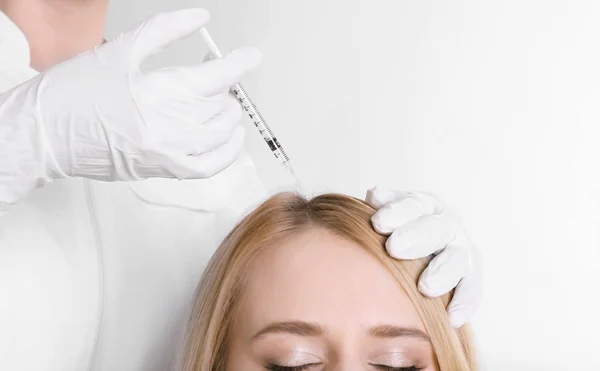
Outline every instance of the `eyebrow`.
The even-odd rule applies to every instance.
[[[324,331],[320,325],[315,324],[306,322],[298,321],[292,321],[288,322],[282,322],[274,323],[270,324],[261,330],[255,335],[254,334],[253,339],[257,339],[262,337],[267,334],[276,333],[285,333],[297,335],[302,336],[307,336],[311,337],[318,336],[322,335]]]
[[[392,325],[380,325],[370,329],[369,334],[375,337],[384,338],[388,338],[407,337],[414,338],[428,342],[431,342],[430,337],[424,332],[416,328],[403,327]]]
[[[253,336],[253,340],[261,338],[268,334],[284,333],[308,337],[314,337],[322,335],[325,332],[322,326],[312,323],[300,321],[282,322],[272,323],[265,327]],[[407,337],[414,338],[428,342],[431,342],[430,337],[424,332],[415,328],[395,326],[396,325],[379,325],[369,329],[369,335],[380,338],[390,338]]]

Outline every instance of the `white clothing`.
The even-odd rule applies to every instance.
[[[266,195],[250,157],[243,155],[234,165],[211,179],[192,181],[155,179],[137,183],[120,182],[106,183],[78,178],[59,180],[40,188],[24,201],[12,208],[0,221],[0,370],[23,371],[164,371],[172,364],[194,290],[205,265],[220,241],[242,214]],[[8,17],[0,12],[0,92],[4,92],[38,74],[29,67],[29,48],[25,37]]]

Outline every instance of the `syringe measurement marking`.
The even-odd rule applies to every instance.
[[[289,158],[265,121],[252,100],[247,94],[242,86],[239,83],[230,89],[236,96],[244,108],[244,110],[250,114],[251,119],[259,130],[261,135],[268,145],[275,157],[282,162],[295,180],[299,190],[299,182],[294,173],[291,167]],[[203,38],[207,44],[211,52],[213,58],[222,58],[223,56],[218,47],[210,35],[206,28],[203,27],[200,31]],[[244,102],[248,102],[249,106],[245,106]],[[258,119],[255,121],[254,116]],[[262,127],[266,130],[261,130]]]
[[[260,134],[268,145],[275,157],[279,159],[283,159],[286,163],[289,159],[283,150],[283,149],[266,124],[264,120],[251,100],[247,96],[247,95],[239,83],[232,91],[236,96],[244,109],[249,115],[255,126],[259,131]]]

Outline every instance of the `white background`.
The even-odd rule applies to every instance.
[[[223,50],[246,44],[258,46],[264,53],[264,64],[244,82],[292,159],[306,192],[336,191],[362,197],[366,189],[378,183],[401,189],[433,191],[459,212],[473,239],[483,251],[485,260],[485,299],[473,323],[488,370],[564,370],[575,371],[600,370],[600,227],[600,2],[532,0],[507,1],[245,0],[185,1],[165,0],[113,0],[109,17],[109,37],[132,26],[154,12],[190,6],[207,7],[214,16],[209,29]],[[206,50],[198,37],[179,44],[155,63],[199,61]],[[249,126],[249,151],[267,176],[275,161]]]

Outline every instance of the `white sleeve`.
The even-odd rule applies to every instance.
[[[29,83],[16,86],[7,91],[0,86],[0,91],[5,91],[0,94],[0,217],[8,211],[11,206],[26,198],[33,190],[50,182],[52,173],[46,166],[47,161],[43,149],[46,145],[43,132],[41,132],[36,115],[36,109],[34,104],[36,91],[30,88]],[[0,79],[0,85],[6,85],[6,80],[4,74]]]

